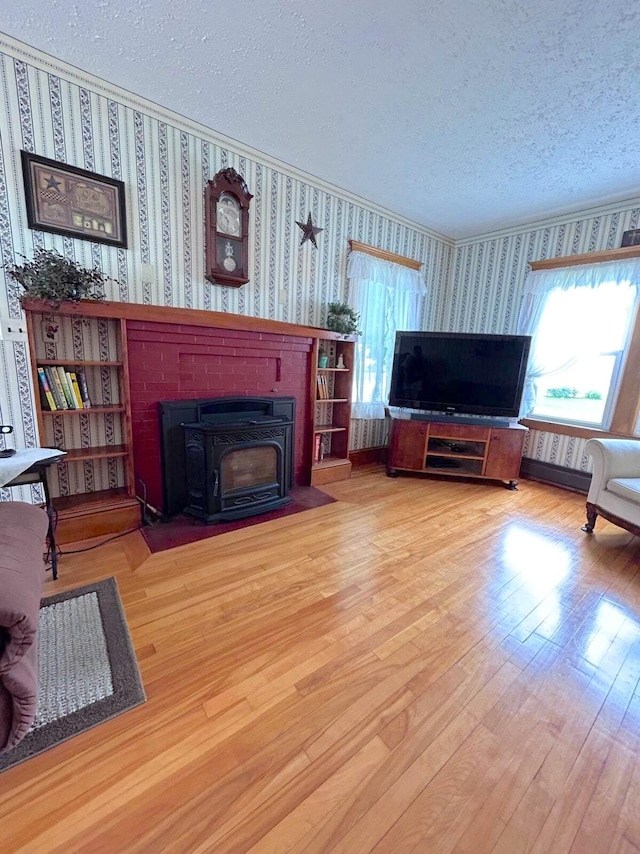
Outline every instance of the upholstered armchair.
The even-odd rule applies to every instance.
[[[35,717],[37,706],[38,673],[37,660],[37,640],[41,594],[45,576],[43,552],[49,521],[47,514],[43,509],[25,502],[9,501],[0,503],[0,753],[8,750],[20,741],[29,729]]]
[[[624,439],[589,439],[585,447],[593,462],[593,473],[586,506],[587,522],[582,529],[588,533],[593,532],[596,520],[598,515],[640,537],[640,441]]]

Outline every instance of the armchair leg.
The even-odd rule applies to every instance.
[[[594,529],[597,517],[597,510],[594,504],[587,502],[586,506],[586,510],[587,520],[586,524],[582,526],[581,530],[587,533],[592,533]]]

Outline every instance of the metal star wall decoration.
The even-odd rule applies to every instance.
[[[307,223],[296,221],[296,224],[303,230],[303,236],[300,245],[303,245],[309,239],[317,249],[316,234],[317,234],[325,229],[314,226],[312,220],[312,214],[309,213]]]

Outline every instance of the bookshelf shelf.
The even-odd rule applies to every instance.
[[[66,455],[65,462],[69,462],[94,459],[123,457],[128,454],[128,447],[124,445],[112,445],[110,446],[98,446],[75,449],[71,448],[66,451]]]
[[[63,409],[51,410],[41,409],[42,416],[67,416],[96,415],[110,413],[122,413],[126,412],[126,407],[122,406],[111,406],[107,407],[93,406],[92,407],[80,409]]]
[[[55,509],[61,514],[70,514],[74,515],[79,512],[86,513],[98,508],[105,509],[116,503],[127,506],[129,501],[128,489],[124,488],[113,488],[93,492],[89,494],[84,494],[52,498],[52,503]]]
[[[126,319],[116,315],[93,316],[90,306],[85,314],[83,303],[63,303],[57,308],[33,301],[25,305],[32,375],[35,393],[40,445],[66,450],[65,458],[51,470],[49,485],[53,506],[59,511],[57,539],[62,543],[134,528],[140,521],[140,506],[135,496],[126,333]],[[45,336],[43,323],[44,318],[49,326],[53,321],[59,328],[54,340]],[[92,406],[79,405],[88,399]],[[64,393],[65,373],[68,396]],[[56,374],[63,387],[55,382]]]
[[[39,366],[52,366],[56,365],[67,366],[81,366],[118,367],[122,367],[123,362],[119,361],[84,360],[78,359],[71,360],[61,359],[37,359],[36,364]]]
[[[339,468],[344,466],[344,459],[341,457],[336,457],[328,456],[314,464],[314,468],[322,470],[325,469]],[[336,479],[342,479],[340,478],[333,478]],[[327,479],[324,483],[325,482],[329,482]]]
[[[340,432],[346,430],[346,427],[335,426],[331,425],[316,425],[314,428],[314,433],[319,433]]]

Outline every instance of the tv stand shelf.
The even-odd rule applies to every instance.
[[[465,425],[458,422],[393,419],[387,469],[388,476],[397,476],[400,472],[428,474],[444,474],[455,477],[477,478],[504,481],[510,489],[516,490],[527,428],[516,423],[499,428],[488,423],[485,427],[476,423]]]

